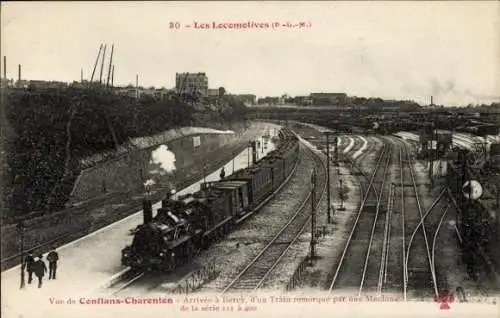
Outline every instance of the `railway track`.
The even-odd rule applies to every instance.
[[[308,207],[306,203],[310,202],[311,192],[297,209],[293,216],[281,229],[276,235],[246,267],[224,288],[223,293],[242,291],[251,291],[259,288],[279,262],[283,256],[300,235],[308,224],[311,216]],[[312,158],[318,168],[317,173],[316,200],[315,205],[318,206],[326,190],[326,168],[325,164],[320,157],[308,148],[307,155]]]
[[[331,293],[333,289],[344,288],[352,288],[357,286],[358,294],[361,294],[365,282],[376,223],[380,209],[381,200],[386,174],[390,160],[391,146],[385,142],[370,177],[369,182],[364,191],[364,196],[360,206],[355,220],[336,269],[328,288]],[[366,255],[363,261],[359,261],[359,255]],[[379,184],[379,189],[375,188],[377,183]],[[374,218],[370,217],[370,214],[375,214]],[[368,246],[365,245],[368,240]],[[349,267],[345,266],[349,263]]]
[[[370,152],[376,152],[376,147],[373,143],[369,143],[365,152],[360,156],[355,159],[350,160],[351,164],[351,169],[357,174],[360,187],[360,203],[364,200],[364,195],[367,191],[368,186],[370,182],[370,177],[366,175],[366,174],[362,169],[359,164]],[[359,149],[357,148],[352,150],[348,153],[354,153]],[[377,196],[377,189],[373,188],[372,190],[375,192],[375,196]]]
[[[122,291],[133,284],[135,282],[142,278],[146,276],[146,272],[140,271],[136,271],[129,269],[124,273],[119,275],[115,278],[111,279],[111,281],[105,286],[101,289],[105,290],[106,294],[110,295],[115,296]]]
[[[411,214],[405,215],[405,224],[409,226],[409,230],[414,230],[408,242],[408,246],[406,247],[404,267],[403,269],[404,273],[404,297],[406,300],[409,287],[409,284],[415,290],[427,290],[431,288],[436,298],[439,295],[436,277],[431,256],[431,250],[429,242],[425,219],[432,210],[441,197],[444,192],[436,199],[429,209],[424,213],[413,168],[413,160],[410,155],[406,144],[403,144],[400,157],[405,159],[401,161],[403,174],[406,166],[411,180],[410,188],[411,192],[410,197],[414,197],[416,207],[419,214],[410,219]],[[417,232],[420,228],[423,239],[423,244],[420,240],[412,244]],[[425,254],[426,261],[418,257]],[[412,256],[410,259],[410,252],[412,252]]]

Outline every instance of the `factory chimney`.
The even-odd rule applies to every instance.
[[[20,84],[21,78],[21,64],[19,64],[18,67],[18,80]]]
[[[433,106],[434,105],[433,102],[433,96],[431,96],[431,100],[430,105]]]
[[[6,56],[4,56],[4,64],[3,62],[4,66],[3,71],[3,76],[5,80],[7,80],[6,71]]]
[[[136,99],[140,98],[139,97],[138,84],[138,74],[136,74]]]

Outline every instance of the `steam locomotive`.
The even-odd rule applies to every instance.
[[[203,183],[199,192],[174,199],[168,197],[162,201],[162,206],[153,218],[152,201],[146,198],[143,202],[143,210],[144,222],[135,229],[131,245],[127,246],[122,250],[121,261],[123,265],[129,266],[133,269],[169,271],[186,262],[203,248],[225,235],[257,210],[284,182],[293,171],[299,156],[299,143],[297,137],[288,129],[284,128],[279,131],[278,148],[260,160],[256,161],[256,143],[252,142],[253,156],[253,165],[247,168],[239,170],[217,182],[211,182]]]

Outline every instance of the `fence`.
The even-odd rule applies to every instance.
[[[311,261],[310,255],[306,255],[295,270],[291,278],[287,284],[285,288],[286,291],[290,291],[294,289],[301,284],[304,272],[306,268],[310,265]],[[327,233],[325,224],[321,227],[317,227],[316,230],[316,238],[317,240],[326,235]]]
[[[198,289],[205,283],[214,279],[219,275],[219,271],[216,268],[215,264],[209,264],[198,270],[190,275],[184,282],[179,284],[173,291],[173,293],[181,294],[183,293],[187,294],[194,291]]]

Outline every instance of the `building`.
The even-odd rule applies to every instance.
[[[22,80],[20,79],[15,82],[15,87],[18,88],[28,88],[29,84],[30,84],[29,81],[25,80]]]
[[[220,96],[220,92],[218,88],[216,89],[208,89],[207,92],[207,96],[210,97],[218,97]]]
[[[168,98],[175,94],[174,90],[163,88],[157,88],[151,87],[149,88],[128,86],[126,87],[116,87],[115,90],[116,94],[125,95],[132,98],[139,98],[147,96],[157,99],[161,99]]]
[[[312,93],[311,92],[310,97],[312,100],[314,105],[344,105],[347,101],[347,94],[343,93]]]
[[[234,96],[240,100],[247,106],[255,105],[256,103],[256,95],[250,94],[240,94],[238,95],[231,95]]]
[[[299,96],[294,99],[294,103],[297,105],[312,105],[314,101],[313,100],[313,99],[307,96]]]
[[[205,97],[208,95],[208,78],[205,73],[176,73],[176,89],[177,93],[182,94],[190,94],[194,95],[196,94],[200,94]]]
[[[1,86],[4,87],[14,87],[14,80],[12,79],[6,79],[2,78],[1,81]]]
[[[266,97],[258,99],[258,104],[271,105],[276,105],[280,102],[279,99],[281,98],[277,97],[272,97],[266,96]]]
[[[61,89],[65,88],[69,85],[68,84],[64,82],[54,81],[34,80],[30,80],[28,86],[32,89]]]

